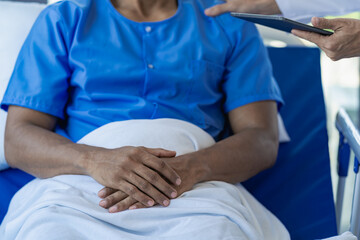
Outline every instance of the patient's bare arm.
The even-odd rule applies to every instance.
[[[107,149],[77,144],[73,143],[68,139],[53,132],[57,119],[52,116],[36,111],[25,108],[10,105],[8,113],[7,123],[5,137],[5,152],[6,158],[10,166],[19,168],[31,174],[41,178],[46,178],[64,174],[81,174],[90,175],[102,185],[121,190],[133,198],[147,206],[152,206],[157,203],[166,206],[169,204],[169,199],[177,196],[177,190],[173,187],[181,182],[179,175],[162,159],[165,157],[170,158],[175,156],[175,152],[162,149],[152,149],[140,147],[124,147],[116,149]]]
[[[234,135],[221,141],[209,148],[190,154],[182,156],[178,159],[169,159],[168,163],[178,171],[178,161],[194,161],[200,170],[196,177],[197,181],[201,181],[218,180],[233,183],[244,181],[254,176],[260,172],[272,166],[276,160],[278,148],[277,104],[272,101],[264,101],[249,104],[235,109],[229,113],[229,119]]]
[[[209,148],[174,158],[167,159],[168,164],[174,168],[182,178],[183,182],[178,188],[179,194],[191,189],[195,184],[200,182],[214,180],[224,181],[232,183],[241,182],[246,180],[274,164],[276,159],[278,147],[277,107],[275,102],[267,101],[249,104],[229,112],[229,118],[234,135],[224,140],[217,143]],[[127,196],[124,192],[115,190],[110,188],[105,188],[99,192],[99,196],[105,199],[99,205],[108,208],[110,207],[111,212],[124,210],[129,208],[142,208],[146,206],[141,203],[136,203],[137,201]]]

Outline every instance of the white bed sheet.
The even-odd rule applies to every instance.
[[[27,185],[17,193],[11,203],[9,211],[0,228],[0,239],[138,239],[197,240],[220,239],[236,240],[241,239],[290,239],[288,232],[279,220],[264,207],[242,187],[222,182],[207,182],[198,184],[192,189],[171,202],[170,206],[165,208],[158,206],[146,209],[129,210],[114,214],[109,213],[98,205],[100,199],[96,193],[103,187],[88,176],[68,175],[64,175],[44,180],[36,179]],[[110,148],[129,146],[159,147],[176,151],[178,155],[198,150],[210,146],[215,143],[211,136],[196,126],[183,121],[171,119],[160,119],[156,120],[134,120],[111,123],[96,130],[83,138],[79,143]]]

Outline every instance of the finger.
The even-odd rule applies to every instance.
[[[177,191],[156,172],[144,166],[140,166],[134,170],[135,173],[140,176],[144,179],[149,183],[155,187],[168,197],[171,198],[176,198],[177,196]],[[150,196],[154,198],[154,197],[155,196],[151,195]]]
[[[135,173],[128,179],[127,180],[134,185],[144,193],[149,196],[161,205],[166,206],[168,206],[169,202],[169,199],[163,194],[159,191],[152,185],[153,183],[145,180],[141,177]],[[175,190],[171,191],[176,193],[176,191]]]
[[[153,206],[155,203],[155,201],[147,195],[139,190],[135,185],[126,181],[122,181],[120,184],[120,189],[131,197],[145,205],[149,207]]]
[[[121,191],[116,191],[116,192],[108,196],[104,199],[100,201],[99,205],[104,208],[108,208],[123,200],[129,196],[130,195],[128,195]]]
[[[138,209],[147,208],[146,206],[138,202],[129,207],[129,211],[130,210]]]
[[[121,201],[115,204],[109,208],[109,212],[112,213],[114,213],[126,210],[135,203],[138,202],[135,199],[129,196],[128,197]]]
[[[208,16],[209,16],[213,17],[224,13],[227,12],[231,11],[231,5],[228,3],[222,3],[224,4],[219,4],[209,8],[205,10],[205,14]]]
[[[176,152],[175,151],[167,150],[159,148],[145,148],[144,146],[144,150],[153,155],[157,157],[161,157],[168,158],[174,157],[176,156]]]
[[[101,198],[105,198],[110,195],[116,192],[117,190],[118,192],[118,190],[111,188],[107,187],[105,187],[98,192],[98,196]]]
[[[292,29],[292,34],[294,34],[294,35],[309,41],[314,43],[318,45],[318,46],[322,45],[322,44],[324,40],[324,36],[321,35],[316,33],[305,31],[298,30],[294,29],[293,31]]]
[[[335,30],[336,29],[341,25],[342,21],[341,19],[328,19],[316,17],[313,17],[311,21],[314,27],[315,27],[323,29],[331,29]]]
[[[141,156],[141,161],[144,165],[153,169],[156,171],[164,177],[170,182],[175,185],[180,185],[181,183],[181,179],[174,169],[173,169],[163,160],[162,159],[151,156]]]

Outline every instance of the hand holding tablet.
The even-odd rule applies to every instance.
[[[276,29],[287,32],[292,33],[290,32],[294,29],[311,32],[317,33],[322,35],[329,36],[333,34],[333,32],[332,32],[318,28],[288,19],[281,16],[273,15],[250,14],[244,13],[240,13],[232,12],[231,15],[238,18],[255,23]]]
[[[334,32],[334,34],[330,36],[324,36],[310,32],[302,31],[293,29],[292,33],[295,35],[302,38],[314,43],[320,47],[326,54],[330,58],[335,61],[345,58],[358,57],[360,56],[360,20],[347,18],[327,19],[323,18],[313,17],[312,20],[312,24],[316,27],[321,28],[332,29]]]
[[[239,13],[232,12],[231,15],[238,18],[255,23],[290,33],[314,43],[325,52],[328,57],[335,61],[345,58],[358,57],[360,56],[360,20],[340,18],[336,19],[328,19],[315,17],[311,19],[314,27],[279,16]],[[324,29],[330,29],[333,31],[322,30]]]

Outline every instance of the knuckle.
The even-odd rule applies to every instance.
[[[133,147],[129,150],[129,154],[132,155],[136,155],[140,153],[141,151],[142,150],[138,147]]]
[[[129,169],[132,165],[130,162],[129,165],[123,165],[119,167],[119,171],[118,178],[122,179],[123,177],[123,175],[129,174],[130,170]]]
[[[111,173],[110,179],[113,183],[117,183],[121,182],[124,178],[125,174],[126,171],[120,167],[116,168],[116,169],[112,175]]]
[[[135,174],[132,172],[128,172],[126,176],[126,179],[129,180],[135,179]]]
[[[121,165],[121,166],[116,167],[114,172],[113,175],[114,179],[121,179],[121,175],[125,172],[127,171],[125,167]]]
[[[150,189],[151,188],[149,183],[145,181],[144,181],[140,183],[140,187],[141,189],[146,191]]]
[[[121,179],[118,173],[115,172],[108,177],[110,177],[109,180],[114,184],[120,181]],[[110,191],[106,190],[107,193]]]
[[[129,186],[128,189],[129,195],[135,195],[138,191],[136,187],[134,186]]]
[[[160,161],[158,162],[158,166],[160,169],[164,169],[166,166],[166,165],[164,161]]]
[[[148,177],[151,183],[152,182],[157,182],[159,178],[159,176],[155,173],[150,173],[149,172]]]

